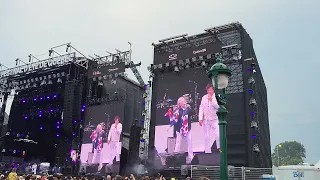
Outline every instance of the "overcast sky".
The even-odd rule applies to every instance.
[[[0,1],[0,62],[7,66],[14,66],[16,57],[27,61],[29,53],[41,59],[47,58],[49,49],[54,46],[69,42],[79,50],[86,55],[105,55],[107,50],[115,53],[115,48],[122,50],[129,50],[128,40],[133,44],[133,60],[137,63],[141,61],[143,65],[138,69],[146,81],[148,75],[147,66],[151,65],[153,58],[153,51],[151,43],[161,39],[186,33],[190,35],[203,32],[203,29],[238,21],[243,25],[254,41],[254,47],[268,90],[269,115],[271,131],[272,149],[278,143],[288,140],[297,140],[305,145],[307,152],[307,162],[314,163],[320,159],[319,148],[320,150],[319,137],[320,118],[318,103],[320,99],[317,91],[320,87],[320,81],[317,74],[320,67],[319,57],[320,27],[320,1],[316,0],[269,0],[265,1],[251,0],[218,1],[214,0],[147,0],[143,1],[135,0],[97,0],[93,1],[77,0],[71,1],[59,0],[45,1],[41,0],[15,1]],[[64,47],[60,52],[65,52]]]

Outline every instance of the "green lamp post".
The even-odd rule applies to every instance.
[[[223,105],[225,105],[227,101],[226,96],[226,88],[228,85],[229,78],[231,75],[231,71],[226,65],[222,63],[222,54],[220,53],[216,53],[218,54],[215,54],[216,59],[216,63],[211,67],[207,74],[212,81],[213,86],[215,90],[216,97],[219,107],[217,111],[217,115],[219,119],[220,142],[220,179],[223,180],[228,180],[228,172],[227,153],[227,149],[226,128],[227,123],[226,121],[226,117],[228,112],[225,106]],[[222,91],[219,95],[218,90],[222,90]]]

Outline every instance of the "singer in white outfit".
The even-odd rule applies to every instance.
[[[32,166],[32,172],[33,174],[37,174],[37,166],[38,168],[37,164],[34,163]]]
[[[204,135],[205,149],[205,153],[212,153],[211,148],[215,140],[216,142],[217,149],[220,149],[219,128],[219,122],[218,117],[216,113],[219,107],[218,103],[217,102],[212,84],[210,84],[206,86],[207,94],[202,97],[201,103],[199,109],[199,123],[203,128]]]
[[[120,149],[121,147],[120,138],[122,131],[122,125],[120,122],[119,124],[120,118],[119,116],[116,116],[114,119],[115,122],[111,126],[108,136],[108,141],[110,152],[109,164],[113,164],[113,161],[116,156],[116,162],[119,162],[120,160]]]

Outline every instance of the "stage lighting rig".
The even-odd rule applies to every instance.
[[[27,63],[18,58],[14,61],[16,61],[16,66],[20,65],[21,62],[25,64],[26,66],[27,64]]]
[[[31,54],[27,57],[29,57],[29,62],[33,62],[33,59],[35,59],[39,61],[40,61],[40,60]]]

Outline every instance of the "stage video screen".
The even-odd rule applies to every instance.
[[[100,105],[88,107],[86,111],[85,120],[85,125],[83,135],[81,151],[80,157],[82,166],[81,170],[87,173],[96,173],[88,171],[102,171],[108,173],[118,173],[120,165],[120,159],[122,143],[122,135],[124,112],[124,103],[113,103],[115,104]]]
[[[206,68],[196,68],[182,71],[178,73],[170,73],[158,74],[157,82],[156,96],[153,102],[153,111],[156,107],[156,112],[155,119],[156,123],[155,132],[155,147],[160,158],[163,166],[178,166],[190,164],[195,165],[219,165],[219,131],[218,118],[216,112],[219,107],[215,97],[214,89],[209,78],[206,74]]]

